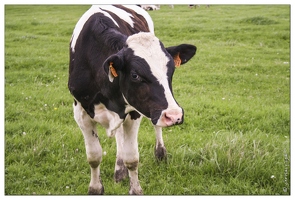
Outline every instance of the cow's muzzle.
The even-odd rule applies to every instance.
[[[167,109],[163,111],[162,112],[160,118],[158,119],[157,126],[166,127],[181,124],[183,123],[184,114],[183,116],[183,110],[179,107],[180,108],[171,109]]]

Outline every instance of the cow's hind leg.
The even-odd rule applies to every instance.
[[[104,188],[101,182],[100,177],[100,165],[102,158],[102,149],[100,144],[98,138],[96,127],[96,122],[91,119],[90,117],[82,107],[80,103],[79,104],[78,102],[74,104],[74,117],[77,123],[82,131],[84,138],[87,157],[87,160],[90,166],[91,170],[91,180],[89,185],[88,194],[103,194],[104,192]]]
[[[165,145],[164,147],[164,142],[162,136],[162,128],[157,126],[154,126],[154,127],[156,134],[156,141],[155,152],[155,156],[158,160],[162,160],[166,158],[167,155]]]
[[[115,171],[114,178],[116,182],[120,182],[121,181],[125,178],[128,177],[128,170],[124,164],[123,159],[123,154],[124,150],[123,148],[124,136],[123,125],[121,125],[116,131],[116,137],[117,151],[115,167]]]

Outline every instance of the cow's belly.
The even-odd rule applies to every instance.
[[[104,127],[106,130],[108,137],[113,137],[115,134],[117,128],[123,123],[123,119],[120,118],[118,114],[114,112],[109,110],[102,104],[97,104],[99,105],[95,105],[95,115],[93,119]]]

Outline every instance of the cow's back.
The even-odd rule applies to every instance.
[[[123,34],[127,36],[140,32],[150,32],[154,33],[154,28],[152,20],[148,13],[141,8],[137,6],[133,5],[121,6],[123,5],[117,5],[113,6],[109,5],[94,5],[86,12],[83,15],[77,23],[73,32],[71,43],[71,50],[75,52],[76,43],[79,37],[81,32],[85,32],[86,31],[89,35],[89,28],[93,29],[97,29],[99,31],[103,31],[103,30],[111,27]],[[87,22],[92,20],[92,23],[89,24],[90,27],[86,27]],[[102,24],[106,26],[95,27],[98,24]]]

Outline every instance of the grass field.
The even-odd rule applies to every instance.
[[[156,35],[167,47],[183,43],[195,44],[198,48],[196,56],[187,64],[176,70],[173,81],[174,95],[186,113],[184,125],[163,129],[163,136],[168,152],[167,161],[159,162],[154,158],[155,135],[150,121],[143,119],[139,134],[139,149],[140,155],[139,178],[145,195],[245,195],[249,194],[262,195],[290,195],[290,6],[270,5],[213,5],[208,8],[204,6],[192,10],[185,5],[175,5],[173,9],[163,5],[160,10],[149,12],[154,21]],[[68,46],[75,23],[90,6],[75,6],[51,5],[45,6],[5,5],[5,12],[5,195],[43,195],[52,194],[65,195],[86,194],[90,178],[90,169],[86,159],[85,149],[82,135],[73,118],[72,104],[73,100],[67,88],[68,70]],[[99,127],[99,135],[103,150],[106,154],[101,165],[101,173],[106,195],[128,193],[129,181],[125,180],[121,183],[114,183],[113,176],[116,151],[115,139],[107,137],[104,130]]]

